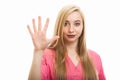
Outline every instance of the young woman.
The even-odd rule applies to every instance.
[[[29,25],[27,26],[30,34],[31,35],[34,46],[34,51],[33,60],[30,71],[29,76],[29,80],[106,80],[104,73],[100,56],[95,52],[89,49],[88,50],[86,46],[85,35],[85,24],[84,17],[79,7],[75,5],[67,5],[62,8],[59,13],[56,21],[54,33],[54,37],[50,39],[47,39],[46,36],[46,31],[49,23],[49,19],[46,20],[46,23],[43,29],[41,31],[41,18],[39,15],[38,20],[38,25],[35,24],[35,20],[34,19],[32,20],[34,33],[32,30],[31,30]],[[37,28],[36,26],[38,26],[38,30]]]

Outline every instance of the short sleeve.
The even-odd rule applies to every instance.
[[[43,52],[43,54],[41,62],[41,80],[53,80],[54,76],[53,78],[53,70],[54,58],[53,53],[54,55],[54,51],[47,49]]]
[[[42,57],[41,68],[41,77],[42,79],[40,80],[50,80],[50,72],[49,67],[46,61],[45,56]]]
[[[106,79],[103,68],[101,58],[100,61],[101,62],[100,65],[101,63],[100,69],[98,74],[99,78],[99,80],[106,80]]]
[[[100,55],[98,55],[95,51],[91,50],[89,50],[89,54],[92,60],[95,67],[96,68],[99,80],[106,80],[106,79],[103,68],[102,63],[102,61]]]

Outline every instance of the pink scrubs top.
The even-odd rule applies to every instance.
[[[55,51],[52,49],[46,49],[43,54],[41,68],[41,76],[42,80],[55,80],[54,70],[55,56]],[[81,63],[80,63],[76,66],[75,66],[69,57],[70,56],[66,56],[66,65],[67,73],[66,71],[67,75],[67,80],[84,80],[83,77],[83,73]],[[97,71],[99,80],[106,80],[103,69],[101,59],[99,55],[95,52],[91,50],[87,51],[89,52],[89,55],[93,62]]]

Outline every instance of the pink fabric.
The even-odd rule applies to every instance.
[[[46,49],[43,54],[42,60],[41,71],[42,80],[55,80],[54,71],[55,56],[55,51],[51,49]],[[66,57],[66,63],[67,67],[66,65],[67,69],[67,80],[84,80],[83,77],[83,73],[81,65],[81,63],[80,63],[76,66],[72,63],[71,59],[67,56]],[[99,55],[93,51],[91,50],[89,50],[89,56],[91,57],[96,69],[98,73],[98,76],[99,80],[106,80],[103,69],[101,59]]]

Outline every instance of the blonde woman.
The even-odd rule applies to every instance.
[[[49,21],[49,19],[46,20],[46,23],[43,29],[41,31],[41,18],[39,15],[38,20],[38,25],[36,25],[34,19],[32,19],[33,29],[34,32],[33,33],[29,25],[27,26],[33,42],[34,46],[34,51],[33,60],[30,71],[28,79],[31,80],[106,80],[104,73],[100,56],[95,52],[89,49],[88,50],[86,46],[85,35],[85,23],[83,14],[78,6],[74,5],[67,5],[62,8],[59,13],[56,21],[54,33],[54,37],[50,39],[47,39],[46,36],[46,32],[48,27]]]

